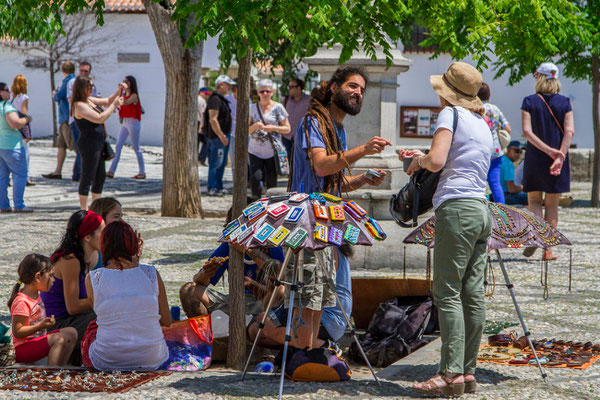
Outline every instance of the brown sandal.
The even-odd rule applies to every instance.
[[[434,376],[425,382],[413,385],[412,390],[418,393],[431,396],[444,397],[458,397],[463,395],[465,391],[465,383],[453,383],[460,375],[450,378],[443,373],[439,373]]]
[[[471,380],[473,381],[465,381],[464,385],[464,393],[475,393],[477,388],[477,384],[476,380]]]

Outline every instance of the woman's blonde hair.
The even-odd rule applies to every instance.
[[[561,91],[561,84],[558,78],[547,79],[545,75],[539,74],[536,78],[536,82],[535,89],[536,93],[556,94]]]
[[[15,96],[21,94],[27,94],[27,79],[22,75],[18,75],[14,77],[13,84],[12,83],[11,91]]]

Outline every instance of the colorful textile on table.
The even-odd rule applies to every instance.
[[[63,392],[92,392],[123,393],[159,377],[171,374],[165,371],[158,372],[126,373],[114,372],[110,373],[84,370],[66,370],[34,368],[8,368],[0,370],[0,390],[42,391]]]
[[[213,336],[210,314],[199,316],[187,320],[174,322],[170,327],[163,327],[163,334],[169,350],[169,358],[160,369],[175,371],[198,371],[207,369],[210,366],[211,360]]]

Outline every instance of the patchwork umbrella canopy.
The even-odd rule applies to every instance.
[[[339,246],[345,243],[355,245],[373,245],[374,240],[384,240],[386,236],[377,221],[369,217],[364,210],[353,201],[347,201],[328,195],[315,193],[311,195],[292,193],[285,195],[262,199],[250,204],[241,215],[227,226],[219,239],[220,242],[236,242],[251,248],[277,247],[284,245],[295,248],[318,250],[332,245]]]
[[[527,210],[489,201],[488,206],[492,221],[492,232],[488,244],[489,249],[532,247],[544,249],[561,244],[570,245],[572,244],[564,235],[537,216]],[[418,227],[404,239],[404,243],[425,245],[430,248],[434,246],[436,217],[434,216]]]

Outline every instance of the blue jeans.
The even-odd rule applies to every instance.
[[[22,146],[18,149],[0,149],[0,209],[6,209],[10,207],[8,196],[8,191],[9,175],[12,174],[13,178],[13,203],[15,209],[21,209],[25,207],[24,198],[24,193],[28,176],[26,149]]]
[[[487,177],[487,181],[493,196],[494,202],[499,203],[505,203],[504,193],[500,181],[500,176],[502,160],[502,156],[492,160],[490,166]]]
[[[143,156],[140,145],[140,134],[141,124],[140,120],[133,118],[124,118],[121,130],[116,145],[115,152],[115,156],[112,161],[109,171],[114,174],[120,159],[122,148],[128,136],[130,135],[131,144],[136,155],[138,163],[138,168],[139,174],[145,175],[145,166]]]
[[[227,164],[229,145],[224,146],[218,138],[207,139],[208,147],[209,169],[208,174],[208,190],[223,190],[223,177],[225,168]],[[225,136],[230,140],[230,133]]]
[[[79,181],[81,174],[81,157],[77,145],[80,136],[80,132],[75,122],[70,124],[76,155],[76,159],[73,168],[72,180]]]
[[[506,203],[504,204],[513,205],[528,205],[528,198],[527,193],[521,192],[517,193],[504,193]]]

